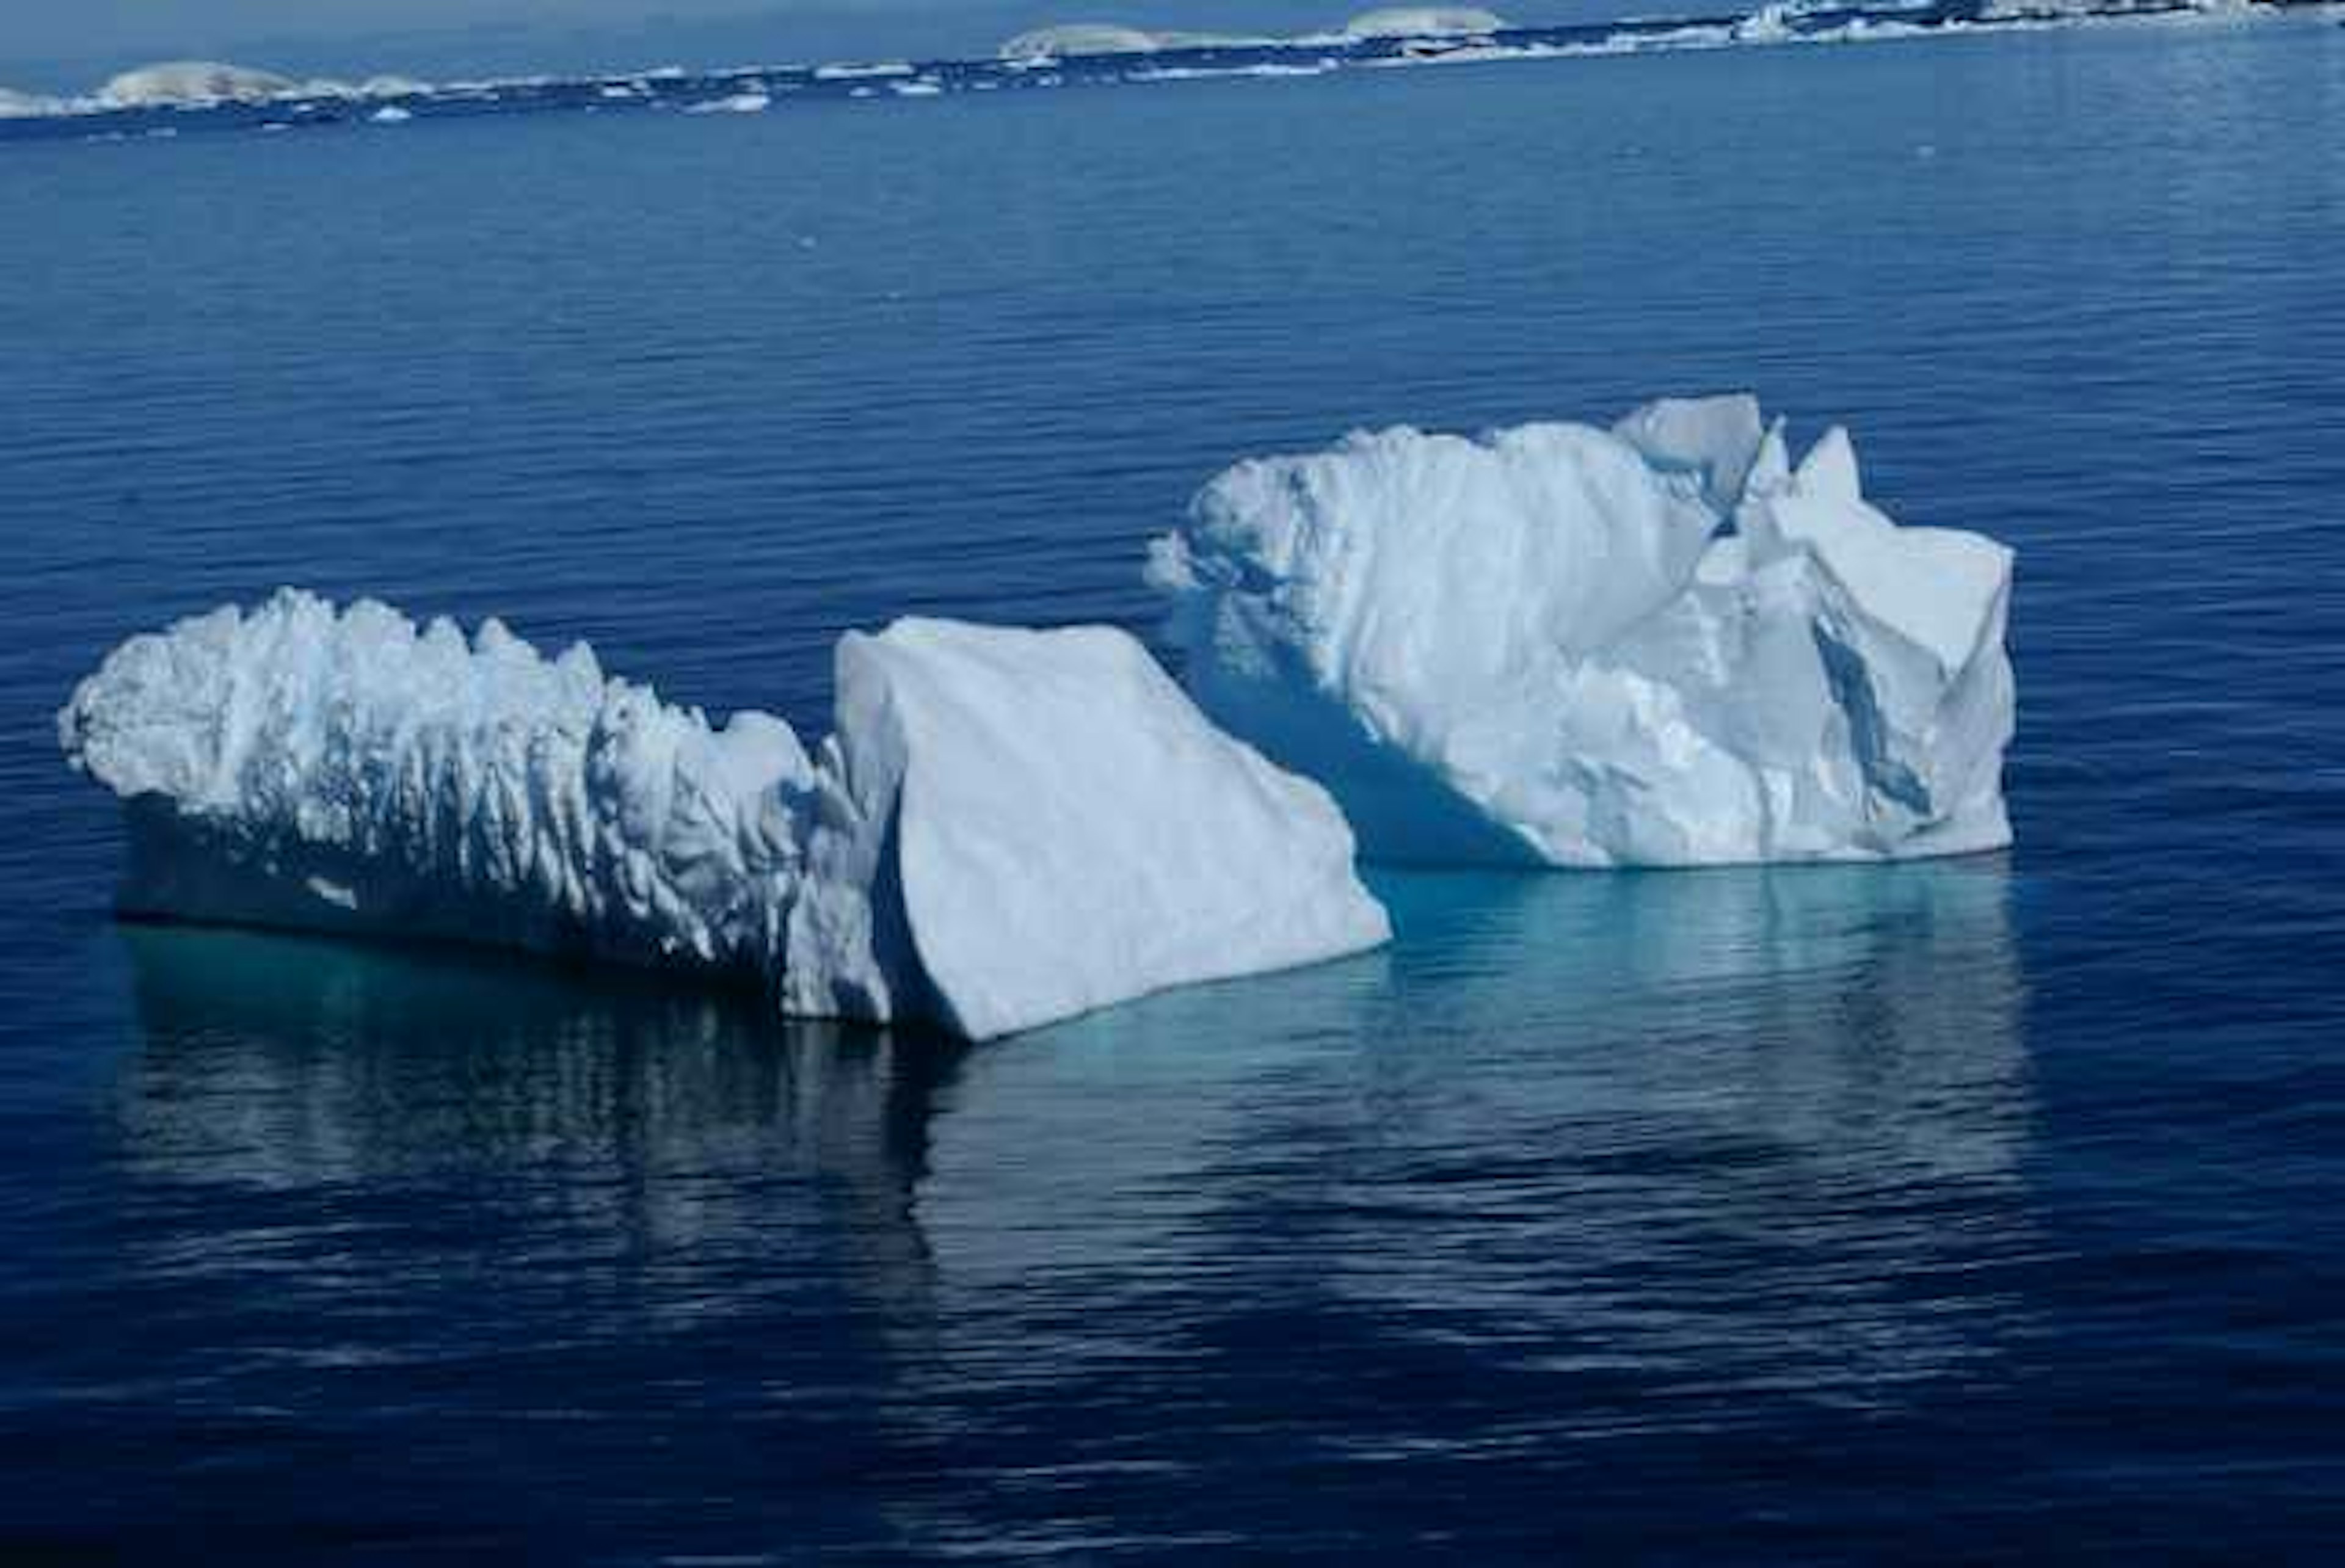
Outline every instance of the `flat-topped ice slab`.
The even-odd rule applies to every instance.
[[[851,797],[845,856],[854,865],[878,848],[880,874],[824,875],[822,887],[899,901],[874,919],[902,933],[872,947],[903,955],[933,993],[937,1019],[969,1037],[985,1037],[1164,987],[1294,966],[1376,945],[1389,935],[1383,912],[1355,878],[1353,836],[1330,796],[1213,727],[1134,638],[1104,626],[1037,632],[906,619],[878,636],[848,635],[837,652],[838,738],[824,764]],[[788,991],[810,1012],[832,1010],[800,983],[857,971],[855,964],[827,960],[793,965]],[[817,871],[833,864],[827,828],[813,837]]]
[[[1981,535],[1898,526],[1864,500],[1852,442],[1835,428],[1793,469],[1780,433],[1748,396],[1649,404],[1611,427],[1530,424],[1473,440],[1402,429],[1351,436],[1326,451],[1241,461],[1204,487],[1184,528],[1154,545],[1150,576],[1172,602],[1168,626],[1192,693],[1218,722],[1334,791],[1374,858],[1596,866],[1894,858],[1995,848],[2010,840],[1999,775],[2013,722],[2014,683],[2005,644],[2011,553]]]
[[[1131,637],[1101,627],[1043,632],[912,620],[839,646],[839,732],[811,759],[784,721],[750,711],[720,724],[604,673],[584,644],[549,660],[492,620],[469,638],[444,620],[423,628],[371,602],[345,610],[290,591],[249,614],[230,607],[123,643],[77,691],[58,722],[67,757],[123,798],[131,851],[120,902],[131,913],[283,927],[466,941],[757,977],[794,1013],[936,1024],[979,1038],[1024,1029],[1170,986],[1297,965],[1374,946],[1388,935],[1384,914],[1354,877],[1351,835],[1328,795],[1213,729]]]

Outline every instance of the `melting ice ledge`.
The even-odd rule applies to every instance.
[[[1126,632],[1099,626],[1044,632],[909,619],[838,646],[836,732],[810,755],[784,721],[749,711],[720,725],[603,671],[584,643],[548,660],[492,619],[472,636],[365,602],[343,610],[289,589],[250,613],[228,607],[117,647],[58,717],[67,758],[121,797],[128,836],[127,914],[476,942],[756,978],[789,1015],[926,1022],[979,1039],[1035,1027],[1168,986],[1297,966],[1378,946],[1390,928],[1355,872],[1355,847],[1392,860],[1607,865],[1895,857],[1996,847],[2009,841],[1999,786],[2013,690],[2003,642],[2009,553],[1978,536],[1898,527],[1863,501],[1853,446],[1834,430],[1795,467],[1750,398],[1654,403],[1615,426],[1531,425],[1473,441],[1401,430],[1353,437],[1327,453],[1243,462],[1213,481],[1151,558],[1196,703]]]

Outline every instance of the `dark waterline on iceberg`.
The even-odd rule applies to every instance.
[[[0,640],[0,1554],[167,1556],[1095,1560],[2320,1560],[2345,1540],[2345,604],[2333,512],[2345,486],[2345,331],[2332,262],[2344,221],[2345,33],[2278,23],[1980,37],[1958,48],[1725,51],[1567,73],[1413,71],[1194,91],[948,99],[923,113],[747,117],[721,137],[672,116],[542,116],[415,137],[185,138],[168,148],[14,147],[0,179],[13,608]],[[1863,437],[1868,484],[1903,521],[1983,530],[2018,550],[2011,855],[1891,868],[1540,878],[1378,875],[1403,939],[1353,962],[1167,996],[990,1047],[775,1022],[751,1000],[453,956],[112,923],[117,808],[59,764],[48,715],[123,633],[294,581],[595,645],[676,699],[823,724],[836,634],[901,612],[1152,627],[1139,551],[1223,461],[1396,420],[1465,430],[1739,385]]]

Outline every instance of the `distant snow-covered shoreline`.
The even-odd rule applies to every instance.
[[[1384,7],[1364,13],[1326,32],[1280,37],[1160,30],[1122,24],[1075,22],[1027,30],[983,58],[744,66],[695,72],[676,66],[577,76],[540,76],[434,83],[400,76],[300,79],[265,69],[216,61],[169,61],[122,73],[83,96],[59,96],[0,88],[0,137],[61,134],[117,137],[189,126],[289,128],[536,110],[634,109],[754,115],[790,99],[935,98],[959,92],[1315,76],[1345,68],[1478,64],[1754,46],[1888,41],[2150,17],[2242,19],[2278,15],[2283,7],[2259,0],[1888,0],[1861,5],[1825,0],[1765,0],[1751,12],[1556,25],[1518,25],[1487,9],[1448,6]]]

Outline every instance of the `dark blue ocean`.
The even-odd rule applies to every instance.
[[[706,118],[570,115],[0,148],[0,1558],[711,1561],[2320,1561],[2345,1551],[2345,35],[2317,17],[867,104]],[[1152,627],[1139,551],[1223,462],[1388,421],[1466,429],[1749,386],[1810,437],[1843,420],[1900,519],[1989,531],[2018,549],[2011,855],[1881,870],[1382,878],[1402,936],[1377,956],[1158,998],[988,1047],[774,1021],[752,1000],[492,957],[116,924],[114,805],[59,761],[50,715],[117,638],[286,582],[513,625],[713,709],[765,705],[821,732],[834,636],[905,612]]]

